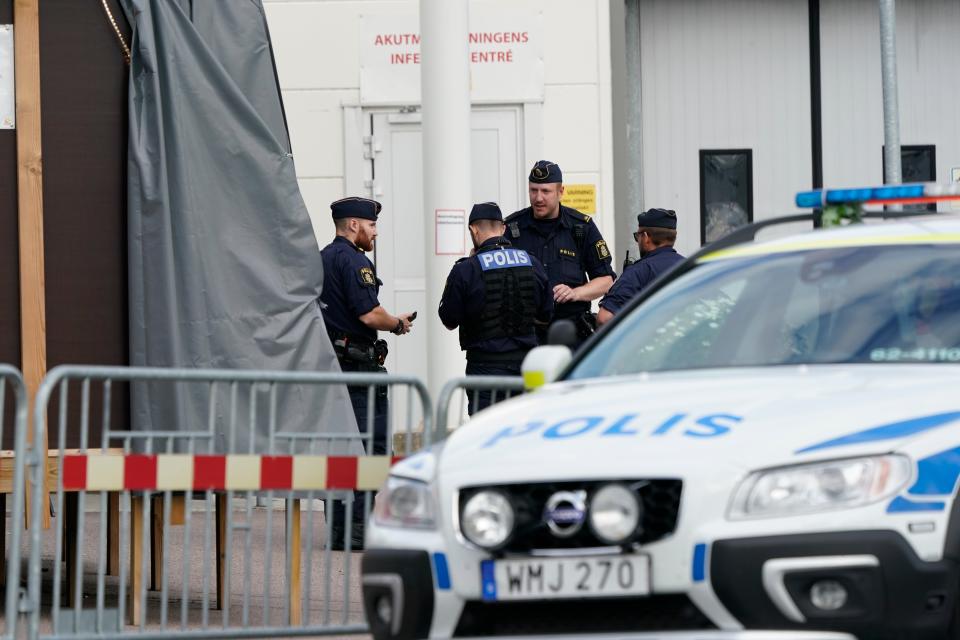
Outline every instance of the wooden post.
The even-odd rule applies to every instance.
[[[161,496],[154,495],[152,498],[151,518],[151,545],[150,568],[150,590],[159,591],[161,587],[162,573],[165,560],[163,556],[163,539],[166,532],[163,527],[163,504]]]
[[[82,505],[79,499],[79,494],[75,492],[66,492],[64,496],[64,513],[58,515],[58,524],[63,530],[63,558],[66,569],[66,588],[64,592],[67,606],[72,606],[76,592],[76,573],[82,570],[82,558],[77,554],[75,533],[82,520],[80,512]]]
[[[119,576],[120,556],[119,536],[120,528],[120,493],[110,493],[108,499],[108,547],[107,574],[113,576]]]
[[[142,616],[140,595],[144,578],[142,570],[142,555],[145,551],[145,531],[143,525],[143,512],[145,501],[144,497],[132,497],[131,501],[130,524],[130,579],[128,608],[130,625],[139,625]]]
[[[2,514],[3,530],[0,534],[0,540],[2,540],[2,544],[0,544],[0,585],[5,584],[6,570],[6,494],[0,492],[0,514]],[[18,526],[18,524],[13,522],[14,526]]]
[[[227,527],[227,511],[231,506],[224,492],[216,496],[216,508],[215,512],[216,528],[216,608],[222,610],[229,605],[229,593],[226,592],[225,577],[226,562],[230,561],[226,556],[226,539],[228,534]]]
[[[290,615],[289,626],[299,626],[302,621],[301,558],[301,499],[287,500],[288,508],[292,508],[291,537],[291,544],[290,555],[288,559],[290,575]],[[311,553],[312,549],[306,552]],[[332,569],[327,567],[328,571]]]
[[[46,335],[42,179],[39,15],[39,0],[14,0],[15,75],[18,173],[18,202],[22,371],[31,405],[41,381],[46,372]],[[43,519],[44,529],[50,526],[49,511],[44,507]],[[46,431],[41,447],[47,450]],[[28,430],[28,439],[32,443],[33,428]],[[44,493],[49,493],[44,472]],[[28,493],[26,514],[31,504]],[[42,463],[46,463],[47,457],[41,456]]]

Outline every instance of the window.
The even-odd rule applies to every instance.
[[[960,277],[958,245],[901,244],[894,246],[855,246],[715,259],[703,262],[666,284],[592,345],[567,376],[567,380],[671,370],[811,364],[903,363],[960,364]]]
[[[901,174],[903,183],[930,182],[936,182],[936,162],[935,145],[902,145],[901,150]],[[903,211],[921,211],[925,210],[936,211],[936,202],[927,204],[903,205]],[[888,182],[882,153],[881,158],[884,176],[884,183]]]
[[[738,150],[700,150],[700,161],[701,243],[705,244],[717,239],[736,229],[753,221],[752,174],[752,151],[748,149]]]

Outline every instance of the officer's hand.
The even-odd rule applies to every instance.
[[[408,334],[412,327],[411,313],[404,313],[399,315],[399,319],[402,320],[402,327],[398,335]]]
[[[559,304],[578,301],[578,298],[576,290],[564,284],[558,284],[553,288],[554,301]]]

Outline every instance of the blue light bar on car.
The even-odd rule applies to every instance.
[[[852,204],[899,204],[926,203],[947,200],[960,200],[960,183],[947,184],[927,183],[918,184],[888,185],[876,187],[821,190],[799,192],[795,200],[797,206],[803,208],[821,208],[829,205]]]

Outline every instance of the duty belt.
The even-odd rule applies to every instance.
[[[373,342],[365,339],[355,338],[345,335],[330,335],[336,356],[339,360],[378,367],[383,366],[388,352],[386,340],[377,340]]]
[[[467,361],[475,363],[487,363],[491,364],[502,363],[518,363],[522,361],[529,349],[520,349],[500,352],[496,352],[468,349],[467,352]]]

